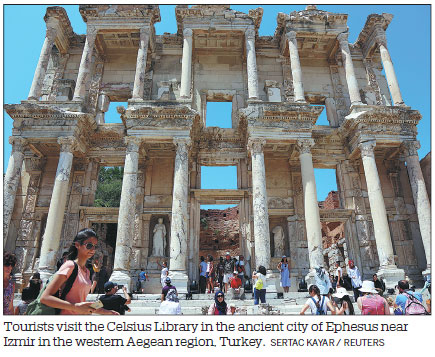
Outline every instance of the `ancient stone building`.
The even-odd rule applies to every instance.
[[[129,285],[141,266],[158,275],[157,262],[168,259],[172,278],[182,293],[191,279],[197,280],[199,258],[200,204],[239,204],[239,248],[251,267],[263,265],[268,269],[268,292],[279,288],[276,266],[282,252],[290,257],[292,279],[312,276],[313,268],[323,265],[321,222],[343,222],[347,252],[366,277],[377,271],[391,285],[406,274],[416,281],[430,270],[430,205],[417,153],[416,126],[422,116],[404,103],[389,52],[385,31],[392,20],[392,14],[370,14],[355,43],[348,43],[347,14],[329,13],[310,5],[305,10],[278,14],[274,36],[258,36],[263,10],[259,8],[242,13],[230,9],[229,5],[178,5],[175,10],[178,32],[156,35],[153,25],[161,20],[157,5],[80,5],[80,13],[87,26],[87,35],[75,35],[63,7],[48,7],[44,19],[48,28],[28,98],[17,104],[8,104],[4,107],[14,121],[10,142],[13,146],[4,183],[4,246],[18,255],[17,276],[21,284],[38,268],[45,278],[53,273],[56,260],[78,231],[93,224],[117,224],[111,279]],[[124,166],[120,207],[93,207],[99,167]],[[319,210],[313,168],[336,169],[340,208]],[[201,190],[201,166],[237,166],[237,190]],[[206,127],[206,103],[215,102],[232,102],[232,128]],[[128,106],[119,108],[122,124],[106,124],[104,119],[109,103],[128,102]],[[323,109],[330,126],[320,126],[315,123]],[[111,254],[109,242],[100,242],[107,255]]]

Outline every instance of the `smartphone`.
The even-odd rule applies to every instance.
[[[118,289],[122,289],[124,286],[125,285],[117,285]]]
[[[103,303],[99,300],[97,301],[96,301],[89,306],[93,308],[95,309],[98,309],[103,307]]]

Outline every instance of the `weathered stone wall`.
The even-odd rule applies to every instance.
[[[429,196],[429,200],[431,200],[431,152],[429,152],[420,162],[421,167],[423,174],[426,186],[427,191]]]

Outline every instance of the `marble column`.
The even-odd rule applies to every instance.
[[[86,41],[84,47],[82,55],[77,79],[73,99],[75,101],[80,101],[84,100],[85,96],[86,89],[86,85],[90,79],[91,75],[90,76],[92,56],[97,33],[97,29],[93,27],[87,26],[87,32]]]
[[[344,61],[346,80],[348,88],[350,99],[352,105],[358,104],[362,104],[357,81],[355,74],[353,63],[349,47],[348,38],[348,33],[340,33],[337,38],[339,42],[343,60]]]
[[[23,151],[26,140],[20,137],[11,136],[8,142],[12,145],[12,149],[6,173],[4,177],[4,188],[3,193],[4,197],[3,204],[3,226],[4,244],[7,241],[8,231],[15,203],[16,193],[21,176],[21,172],[24,155]]]
[[[187,268],[186,263],[187,257],[188,235],[188,213],[189,167],[188,163],[189,157],[189,150],[191,142],[189,137],[174,137],[174,143],[176,147],[175,163],[174,168],[174,180],[171,224],[170,247],[170,265],[169,263],[170,276],[178,291],[183,293],[187,291]]]
[[[291,68],[293,80],[294,94],[294,98],[295,102],[305,102],[304,91],[302,77],[302,73],[300,61],[298,52],[296,36],[296,31],[291,31],[286,34],[287,41],[288,39],[289,51]]]
[[[60,137],[57,142],[60,146],[60,153],[48,214],[45,231],[42,242],[39,265],[39,271],[41,274],[41,279],[45,281],[54,273],[56,265],[56,260],[58,252],[64,218],[66,204],[73,158],[73,153],[76,143],[75,137]]]
[[[51,52],[56,36],[56,29],[49,27],[46,31],[46,35],[41,51],[37,66],[35,71],[34,76],[27,100],[34,100],[38,101],[41,95],[41,91],[50,56]]]
[[[150,32],[149,28],[140,28],[140,36],[139,47],[137,57],[136,69],[134,83],[133,91],[133,95],[132,99],[135,100],[142,101],[143,99],[144,89],[145,77],[147,58],[147,54],[148,46],[149,42]]]
[[[183,41],[182,64],[181,83],[180,96],[183,98],[191,98],[191,84],[192,78],[191,80],[192,62],[192,41],[193,31],[187,27],[183,32],[184,39]]]
[[[247,65],[248,87],[248,95],[249,99],[258,99],[258,84],[257,65],[256,61],[255,40],[255,30],[249,28],[245,33],[245,42],[247,58]]]
[[[382,189],[375,159],[374,150],[376,144],[376,140],[368,140],[359,144],[367,186],[368,195],[375,236],[377,250],[380,264],[380,268],[378,275],[385,278],[387,286],[390,288],[394,281],[397,285],[397,281],[404,278],[404,271],[397,268],[395,264],[393,247],[390,232]]]
[[[304,206],[305,222],[307,238],[310,268],[309,276],[313,274],[313,270],[318,267],[323,267],[324,263],[322,248],[322,238],[321,227],[315,180],[311,149],[314,145],[314,139],[309,138],[298,140],[297,145],[300,155],[301,173],[302,179]]]
[[[418,141],[405,141],[403,144],[408,173],[412,191],[415,206],[417,213],[420,229],[423,244],[427,263],[427,267],[423,274],[430,274],[431,262],[430,246],[431,242],[431,209],[424,179],[421,168],[417,150],[421,147]]]
[[[124,169],[122,184],[121,197],[118,218],[117,234],[113,270],[110,280],[127,286],[130,292],[131,285],[130,268],[131,255],[135,228],[134,226],[135,218],[136,196],[137,184],[138,166],[140,139],[136,137],[126,137],[125,142],[127,146],[126,149]]]
[[[387,43],[385,34],[383,30],[376,38],[376,42],[378,43],[382,62],[385,72],[388,85],[394,105],[404,105],[404,104],[397,79],[392,61],[389,52],[387,48]]]
[[[270,243],[269,222],[267,196],[265,166],[263,148],[265,144],[265,139],[256,139],[250,138],[248,141],[248,148],[251,154],[252,170],[253,209],[254,232],[255,252],[255,259],[257,267],[262,264],[266,269],[270,269]]]

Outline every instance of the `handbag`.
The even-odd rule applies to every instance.
[[[54,308],[41,303],[40,299],[43,293],[48,285],[53,279],[55,274],[50,277],[50,278],[47,284],[43,287],[39,293],[37,298],[29,304],[26,311],[26,315],[55,315],[60,314],[61,309]],[[66,294],[67,295],[71,289],[78,274],[78,266],[76,262],[74,262],[74,268],[71,274],[67,280],[60,296],[59,297],[59,292],[53,295],[65,301]]]

